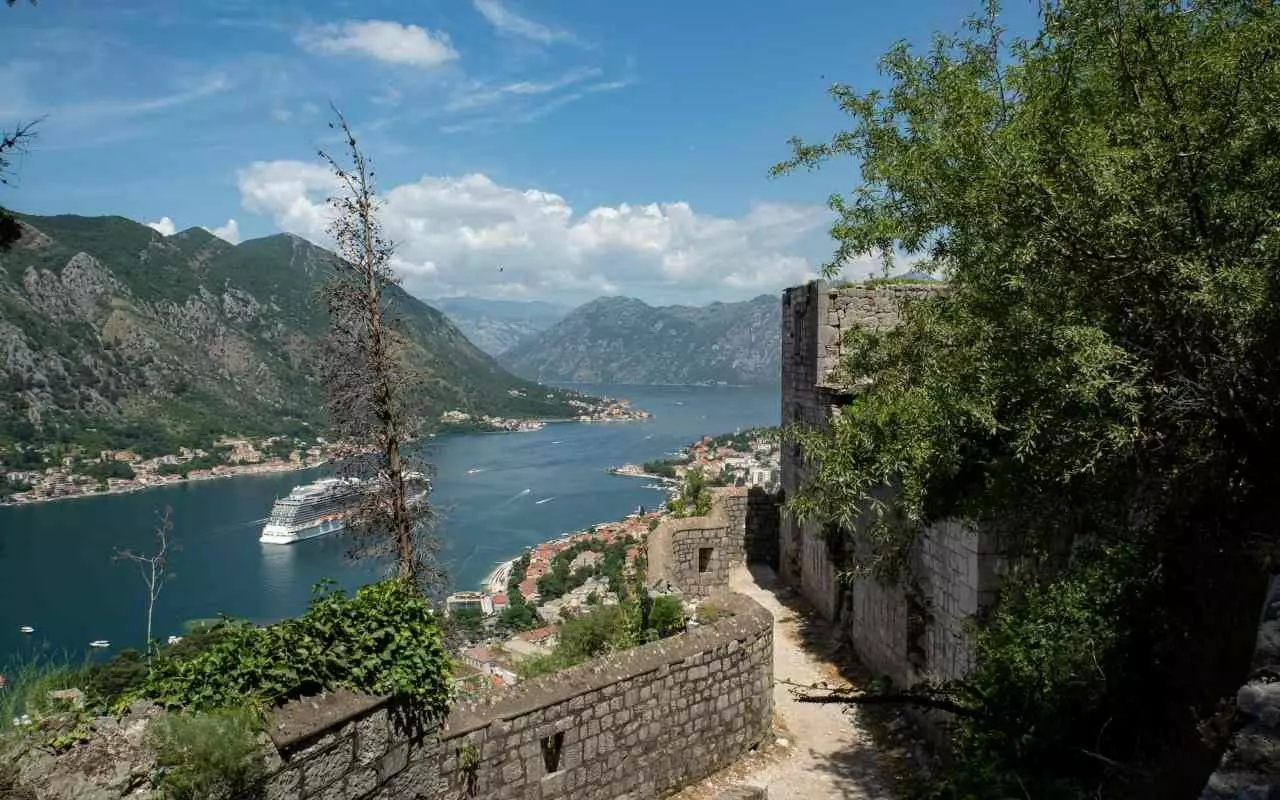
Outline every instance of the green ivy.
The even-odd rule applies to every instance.
[[[339,686],[371,694],[408,696],[422,703],[427,714],[444,713],[449,696],[451,663],[444,650],[439,623],[426,598],[402,580],[388,580],[362,587],[350,598],[327,581],[317,585],[307,613],[264,628],[228,619],[218,625],[219,634],[205,650],[189,657],[161,656],[135,695],[172,707],[203,711],[239,705],[247,700],[267,706]]]

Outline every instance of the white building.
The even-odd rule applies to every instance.
[[[467,591],[453,594],[446,598],[446,609],[449,614],[462,610],[474,610],[479,612],[484,616],[488,616],[494,613],[492,598],[479,592]]]

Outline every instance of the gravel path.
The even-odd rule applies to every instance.
[[[714,800],[720,792],[735,786],[767,787],[769,800],[891,800],[896,796],[885,787],[891,786],[881,754],[871,740],[863,720],[838,705],[797,703],[788,686],[776,681],[789,680],[805,684],[826,681],[831,685],[844,685],[833,664],[815,652],[828,637],[821,617],[807,610],[786,588],[777,588],[772,570],[753,567],[751,573],[742,568],[731,577],[731,588],[756,600],[774,615],[774,689],[776,740],[738,763],[675,796],[674,800]]]

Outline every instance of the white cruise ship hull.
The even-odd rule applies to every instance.
[[[300,541],[339,532],[347,527],[346,520],[341,519],[321,520],[311,525],[297,527],[268,524],[264,527],[259,541],[268,544],[290,544]]]

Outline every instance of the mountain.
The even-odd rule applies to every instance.
[[[633,384],[697,384],[701,383],[766,384],[779,381],[781,306],[778,297],[762,295],[748,302],[715,303],[702,307],[679,306],[653,307],[636,298],[604,297],[580,306],[552,327],[524,341],[500,357],[500,361],[519,375],[542,381]]]
[[[554,325],[570,311],[570,307],[541,301],[515,301],[487,300],[464,296],[432,300],[432,304],[446,314],[474,344],[486,352],[496,356],[523,340]]]
[[[168,236],[123,217],[18,216],[24,234],[8,251],[0,252],[0,439],[60,440],[149,449],[207,440],[224,433],[260,434],[283,433],[323,424],[324,393],[316,378],[316,343],[327,327],[327,315],[316,294],[336,255],[295,236],[282,234],[231,245],[197,227]],[[414,404],[429,420],[450,409],[513,416],[566,416],[568,395],[513,376],[473,345],[445,315],[395,287],[387,295],[405,324],[415,382]]]

